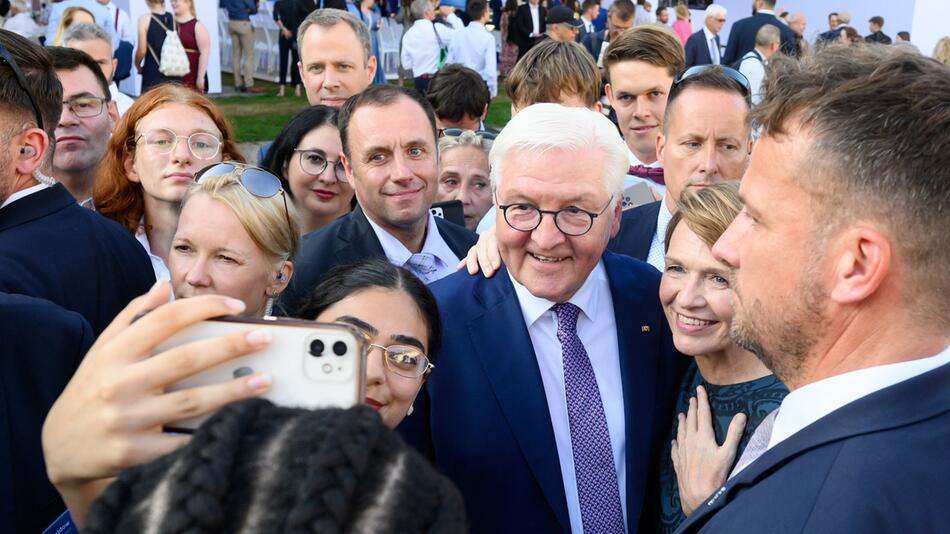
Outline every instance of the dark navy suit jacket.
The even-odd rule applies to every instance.
[[[946,532],[950,521],[950,452],[950,363],[927,373],[876,392],[840,408],[776,445],[732,479],[681,525],[678,533],[696,532],[725,533],[757,531],[776,533],[827,532],[851,532],[864,534]]]
[[[704,30],[700,30],[692,34],[684,45],[685,49],[685,69],[698,65],[705,65],[712,64],[713,61],[709,51],[709,47]],[[719,41],[717,35],[717,46]]]
[[[662,200],[632,208],[623,212],[619,233],[608,243],[608,250],[619,254],[623,254],[640,260],[646,261],[652,241],[657,229],[657,221]]]
[[[92,328],[78,313],[67,311],[47,301],[24,296],[0,293],[0,532],[40,533],[65,510],[65,506],[47,477],[41,444],[41,429],[49,409],[67,384],[93,340]]]
[[[490,279],[459,272],[432,285],[444,324],[443,347],[435,359],[435,368],[415,406],[415,412],[399,428],[408,441],[421,449],[462,491],[473,533],[570,532],[570,524],[555,438],[539,368],[515,290],[504,267]],[[659,272],[644,263],[608,252],[603,255],[616,317],[626,434],[626,492],[628,532],[636,532],[639,524],[655,527],[655,518],[644,518],[658,508],[657,455],[668,434],[674,393],[683,358],[675,353],[669,329],[658,299]]]
[[[53,187],[30,195],[0,209],[0,291],[27,295],[46,299],[66,309],[80,313],[90,324],[97,336],[132,299],[147,292],[156,280],[150,261],[142,246],[119,224],[78,205],[61,183]]]
[[[353,211],[328,225],[303,237],[299,253],[295,259],[295,271],[290,283],[280,297],[278,305],[279,312],[287,316],[294,316],[327,272],[334,267],[351,264],[371,257],[385,257],[385,253],[373,229],[361,208],[357,205]],[[460,258],[464,258],[470,248],[477,242],[478,236],[464,227],[435,216],[437,229],[449,248]]]
[[[781,51],[787,55],[793,56],[797,55],[797,45],[794,31],[772,14],[766,13],[758,13],[752,16],[737,21],[730,30],[726,51],[722,59],[722,64],[728,66],[738,62],[744,55],[755,47],[755,35],[764,24],[773,24],[779,29],[781,38]]]

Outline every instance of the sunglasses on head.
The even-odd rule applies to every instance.
[[[195,178],[196,183],[202,183],[204,179],[214,176],[220,176],[235,173],[239,182],[246,191],[259,198],[270,198],[280,194],[283,199],[286,218],[289,226],[291,226],[286,196],[279,178],[269,171],[255,166],[234,162],[222,162],[207,166],[196,173]]]
[[[699,74],[712,69],[718,69],[726,76],[738,84],[740,90],[745,98],[749,98],[751,91],[750,81],[740,72],[731,68],[718,65],[697,65],[684,70],[677,75],[672,84],[670,92],[670,96],[680,88],[685,81]]]
[[[438,130],[438,138],[447,137],[457,137],[466,131],[473,131],[460,128],[443,128]],[[496,133],[484,130],[478,130],[474,132],[476,136],[482,139],[495,140],[497,136]]]
[[[20,88],[27,96],[34,112],[38,129],[45,129],[41,113],[32,93],[28,88],[26,80],[22,72],[13,57],[3,45],[0,45],[0,62],[4,63],[9,66],[14,75],[15,81]]]

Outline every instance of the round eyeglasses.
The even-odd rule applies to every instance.
[[[101,114],[108,99],[103,97],[89,96],[84,96],[65,100],[61,103],[74,115],[80,118],[89,118],[97,116]]]
[[[566,235],[576,237],[588,233],[592,227],[595,219],[606,211],[612,202],[614,195],[612,195],[602,210],[596,213],[572,206],[556,210],[541,210],[537,206],[526,203],[515,203],[504,205],[498,205],[498,209],[502,210],[506,223],[512,228],[518,231],[527,232],[535,230],[540,224],[544,214],[552,214],[557,229]]]
[[[136,144],[140,138],[144,142],[146,147],[158,154],[165,155],[172,153],[176,147],[180,139],[185,139],[190,152],[198,159],[212,159],[217,155],[222,143],[221,139],[211,133],[203,132],[197,132],[187,136],[180,136],[168,129],[158,128],[141,133],[136,139]]]
[[[330,164],[333,163],[333,174],[335,179],[340,182],[347,182],[345,170],[341,159],[334,161],[328,160],[322,151],[310,149],[295,149],[292,151],[299,154],[299,162],[302,170],[309,175],[314,176],[318,176],[322,175]]]
[[[427,357],[421,350],[416,347],[401,345],[391,345],[387,347],[380,345],[366,342],[365,346],[368,354],[373,348],[377,348],[381,350],[386,368],[397,375],[407,378],[418,378],[424,376],[434,368],[434,365],[430,363]]]

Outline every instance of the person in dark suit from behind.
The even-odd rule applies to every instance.
[[[871,43],[892,44],[892,39],[887,35],[883,33],[882,29],[884,25],[884,18],[880,16],[874,16],[869,19],[869,35],[865,36],[865,41]]]
[[[626,149],[612,122],[593,110],[538,103],[521,110],[497,137],[491,154],[494,186],[499,204],[495,224],[504,267],[490,279],[460,271],[433,285],[443,321],[444,335],[438,371],[429,379],[413,413],[400,428],[406,438],[424,451],[463,492],[473,533],[553,532],[635,532],[645,516],[653,512],[656,456],[666,440],[674,387],[684,361],[676,355],[658,297],[659,273],[640,261],[604,251],[608,238],[617,231],[621,206],[619,197],[627,164]],[[537,131],[551,132],[539,140]]]
[[[418,92],[390,85],[374,85],[348,100],[341,110],[338,120],[343,148],[343,160],[348,182],[353,186],[358,205],[353,211],[320,230],[304,236],[295,264],[294,277],[280,297],[279,308],[287,315],[292,316],[330,268],[370,257],[386,257],[394,264],[406,267],[428,284],[452,273],[459,260],[477,240],[477,236],[463,227],[434,216],[428,211],[438,192],[437,131],[433,109]]]
[[[93,332],[87,321],[78,313],[67,311],[45,300],[0,292],[0,377],[0,515],[0,532],[41,532],[57,518],[66,508],[56,490],[48,480],[41,447],[41,433],[43,422],[51,406],[62,391],[93,341]]]
[[[683,191],[724,181],[740,179],[748,166],[752,141],[749,121],[750,89],[737,81],[745,79],[736,71],[722,66],[695,67],[692,71],[682,73],[674,80],[667,102],[661,135],[657,143],[657,155],[664,169],[666,192],[662,200],[624,211],[619,233],[610,243],[607,249],[646,261],[662,272],[664,268],[664,243],[667,227]],[[693,144],[690,149],[672,140],[690,138]],[[715,114],[706,112],[715,109]]]
[[[762,129],[740,191],[746,206],[713,248],[714,255],[736,269],[736,294],[732,333],[737,344],[754,352],[791,390],[773,417],[763,420],[728,481],[687,518],[678,532],[732,533],[748,530],[750,525],[771,532],[939,532],[950,523],[946,497],[950,492],[950,456],[946,453],[950,432],[950,285],[950,247],[946,247],[950,191],[950,76],[944,66],[898,47],[830,47],[799,62],[782,56],[770,65],[772,74],[786,83],[771,85],[753,115]]]
[[[603,68],[603,54],[606,50],[605,44],[613,41],[625,31],[633,27],[635,12],[635,6],[631,0],[616,0],[607,11],[607,21],[605,30],[587,34],[580,42],[585,47],[599,67]]]
[[[522,57],[534,44],[544,36],[546,28],[547,9],[541,5],[539,0],[528,0],[528,2],[519,6],[509,29],[509,40],[517,45],[519,50],[518,57]]]
[[[43,298],[83,315],[97,335],[127,303],[150,287],[155,280],[150,262],[140,244],[116,223],[80,206],[65,188],[39,170],[51,167],[54,133],[62,108],[63,92],[48,52],[38,45],[10,32],[0,32],[0,43],[18,67],[14,70],[7,61],[0,63],[0,99],[5,105],[0,111],[0,124],[11,125],[0,140],[0,291]]]
[[[691,35],[685,44],[685,69],[696,65],[717,64],[722,64],[722,50],[719,35],[726,21],[727,9],[718,4],[710,4],[705,11],[704,25],[700,30]]]
[[[722,65],[734,65],[748,52],[755,47],[755,38],[759,28],[766,24],[772,24],[780,28],[781,38],[781,50],[785,55],[795,56],[797,49],[795,34],[786,24],[777,18],[774,12],[776,0],[755,0],[757,10],[755,14],[749,17],[736,21],[730,30],[725,53],[722,59]]]

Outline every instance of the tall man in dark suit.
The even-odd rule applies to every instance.
[[[775,0],[756,0],[757,11],[754,15],[737,21],[730,30],[726,51],[722,59],[722,65],[734,65],[744,55],[755,47],[755,37],[760,27],[766,24],[772,24],[780,28],[781,38],[781,51],[787,55],[795,56],[797,52],[797,46],[794,32],[783,22],[777,18],[774,12]]]
[[[62,110],[63,92],[48,51],[16,34],[0,31],[0,43],[7,57],[0,63],[0,100],[5,104],[0,111],[0,187],[0,291],[44,298],[84,316],[97,335],[127,303],[153,285],[154,276],[149,259],[141,245],[118,224],[80,206],[64,187],[38,170],[52,167],[53,135]]]
[[[67,311],[47,301],[30,297],[0,293],[0,414],[0,526],[0,532],[41,532],[66,509],[57,491],[48,480],[41,447],[41,430],[48,411],[67,384],[93,340],[93,330],[80,314]]]
[[[704,25],[700,30],[691,35],[685,44],[685,69],[696,65],[717,64],[722,64],[722,50],[719,35],[726,21],[727,13],[726,8],[718,4],[710,4],[705,11]]]
[[[509,40],[517,45],[519,50],[518,57],[522,57],[537,41],[543,37],[546,31],[545,20],[547,16],[547,11],[545,7],[540,5],[540,0],[528,0],[528,2],[519,6],[510,27],[509,34]]]
[[[722,181],[740,179],[748,164],[752,141],[748,117],[750,106],[748,89],[724,73],[724,67],[711,67],[673,84],[667,102],[662,130],[656,141],[657,156],[663,167],[666,184],[663,200],[624,211],[619,233],[609,244],[609,250],[634,257],[646,261],[662,272],[664,268],[665,256],[664,243],[667,226],[683,191],[692,187],[701,187]]]
[[[945,231],[950,225],[950,112],[950,76],[942,65],[892,47],[835,47],[799,62],[780,57],[770,68],[787,83],[772,85],[754,114],[763,127],[740,190],[746,207],[713,248],[713,253],[736,269],[733,339],[759,357],[791,390],[774,416],[760,423],[730,479],[685,521],[679,532],[741,532],[751,528],[772,532],[938,532],[950,525],[947,441],[950,437],[950,260]]]
[[[519,112],[496,139],[491,155],[492,180],[499,205],[496,228],[504,268],[491,279],[459,272],[433,285],[443,321],[444,341],[438,364],[403,431],[457,484],[465,499],[473,532],[634,532],[653,505],[645,505],[655,472],[654,455],[663,442],[679,363],[658,300],[659,273],[641,262],[604,251],[609,237],[617,231],[621,207],[619,197],[627,164],[626,150],[611,121],[591,110],[537,103]]]
[[[296,268],[293,279],[281,295],[279,304],[287,315],[293,315],[328,270],[335,266],[349,264],[368,257],[386,257],[393,263],[407,268],[428,283],[453,273],[459,260],[476,241],[478,236],[463,227],[434,216],[428,211],[437,193],[438,159],[436,148],[437,132],[434,113],[430,104],[416,92],[390,85],[374,85],[348,100],[341,110],[339,120],[343,149],[343,161],[349,183],[353,186],[359,206],[350,213],[324,228],[305,236],[295,262]]]

